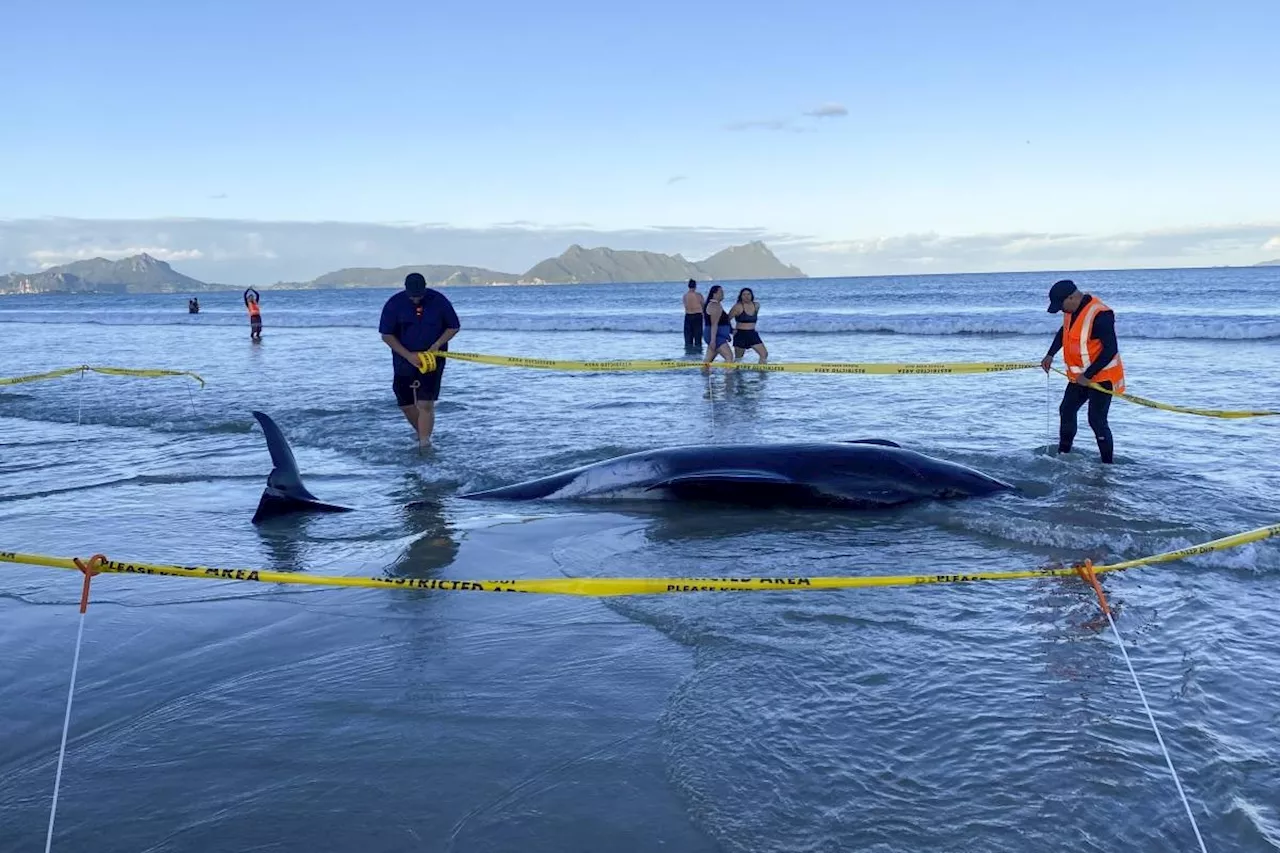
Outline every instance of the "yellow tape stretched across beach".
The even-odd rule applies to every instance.
[[[550,578],[487,580],[427,578],[374,578],[307,575],[272,571],[150,564],[106,560],[99,570],[106,573],[156,575],[249,582],[356,588],[394,588],[445,591],[513,592],[598,597],[724,591],[806,591],[996,581],[1006,581],[1075,576],[1078,568],[1071,566],[1007,572],[980,572],[892,576],[828,577],[610,578]],[[1280,523],[1182,549],[1113,564],[1092,567],[1095,573],[1115,572],[1229,549],[1280,535]],[[15,552],[0,552],[0,562],[78,570],[73,559]]]
[[[1268,410],[1220,410],[1179,406],[1162,403],[1146,398],[1126,393],[1117,393],[1091,381],[1088,387],[1139,405],[1160,410],[1226,419],[1236,419],[1257,417],[1280,416],[1280,411]],[[1056,368],[1052,368],[1054,372],[1071,379],[1066,373]]]
[[[717,362],[706,365],[700,360],[683,359],[590,361],[545,359],[449,351],[437,353],[420,353],[420,371],[425,373],[434,370],[436,356],[454,360],[494,366],[504,366],[566,371],[607,372],[636,372],[695,369],[707,366],[712,368],[769,372],[848,374],[976,374],[1026,369],[1040,366],[1034,362],[916,363],[795,362],[789,363]]]
[[[1039,362],[883,363],[819,362],[766,363],[748,362],[714,362],[708,365],[699,360],[625,360],[601,361],[559,360],[448,351],[444,353],[419,353],[419,369],[423,374],[436,370],[436,357],[487,365],[584,372],[637,372],[675,370],[709,367],[720,369],[772,372],[827,374],[892,375],[982,374],[1038,368]],[[1171,405],[1130,394],[1117,394],[1091,382],[1091,387],[1136,404],[1161,410],[1210,417],[1232,419],[1273,416],[1280,415],[1280,411],[1264,410],[1221,410]],[[1053,368],[1056,373],[1066,376],[1061,370]]]
[[[43,373],[11,378],[0,378],[0,386],[6,386],[54,379],[78,373],[91,372],[105,375],[156,378],[174,376],[188,376],[196,380],[203,389],[206,381],[194,372],[158,369],[136,369],[82,365],[76,367],[64,368]]]

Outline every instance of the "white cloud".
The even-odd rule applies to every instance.
[[[755,130],[780,131],[790,129],[790,124],[789,120],[773,119],[768,120],[754,120],[733,122],[725,125],[725,129],[731,131],[746,131]]]
[[[827,103],[813,110],[806,112],[805,115],[817,118],[831,118],[844,117],[848,116],[849,111],[845,106],[835,103]]]
[[[1259,244],[1275,233],[1276,226],[1248,224],[1105,234],[1026,232],[956,235],[922,233],[846,240],[801,242],[798,247],[810,256],[810,268],[801,257],[799,265],[812,275],[877,274],[899,271],[926,272],[990,272],[1038,269],[1202,266],[1224,264],[1248,265],[1259,260]],[[1280,250],[1280,237],[1271,236],[1266,245]]]
[[[793,118],[773,119],[738,121],[724,125],[725,130],[740,132],[745,131],[784,131],[796,133],[813,132],[813,127],[798,126]],[[804,116],[819,119],[848,117],[849,111],[844,105],[836,103],[826,103],[812,110],[804,112]]]
[[[169,262],[197,260],[205,257],[205,253],[198,249],[174,250],[161,247],[107,247],[90,246],[67,249],[37,249],[27,253],[27,258],[43,269],[76,261],[103,258],[109,260],[116,260],[141,254],[147,254],[158,260]]]
[[[1280,235],[1271,237],[1267,242],[1263,244],[1262,249],[1265,251],[1280,251]]]

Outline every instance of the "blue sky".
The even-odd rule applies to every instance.
[[[703,253],[719,236],[757,235],[812,274],[972,270],[1063,265],[1107,266],[1248,263],[1280,255],[1280,10],[1278,2],[1040,2],[1036,0],[735,3],[439,2],[285,3],[47,2],[7,8],[0,77],[6,134],[1,135],[0,262],[26,270],[91,249],[153,248],[209,266],[219,250],[223,267],[251,277],[252,257],[233,258],[244,233],[258,233],[257,254],[280,253],[262,242],[289,222],[441,226],[425,261],[520,266],[501,243],[514,223],[547,239],[527,241],[530,266],[570,232],[602,245]],[[205,219],[205,245],[173,243],[162,222],[171,217]],[[74,245],[45,217],[80,221]],[[1057,246],[1050,259],[1024,252],[1029,244]],[[450,258],[449,233],[466,236]]]

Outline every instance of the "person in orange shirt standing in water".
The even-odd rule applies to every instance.
[[[1054,283],[1050,290],[1048,313],[1063,312],[1063,323],[1041,364],[1047,374],[1057,353],[1061,348],[1069,381],[1059,408],[1060,418],[1059,454],[1070,452],[1077,430],[1077,417],[1080,408],[1088,402],[1088,422],[1094,433],[1103,463],[1113,463],[1114,441],[1108,422],[1108,413],[1113,394],[1122,394],[1125,390],[1124,369],[1116,340],[1114,312],[1095,296],[1081,292],[1072,280],[1064,279]],[[1090,384],[1095,384],[1108,391],[1094,389]]]
[[[259,304],[260,296],[256,290],[249,288],[244,292],[244,301],[249,314],[251,329],[251,340],[259,341],[261,338],[262,322]]]

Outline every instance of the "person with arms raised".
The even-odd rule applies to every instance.
[[[254,288],[248,288],[244,294],[244,302],[249,315],[251,330],[251,340],[260,341],[262,332],[262,320],[260,306],[260,295]]]

